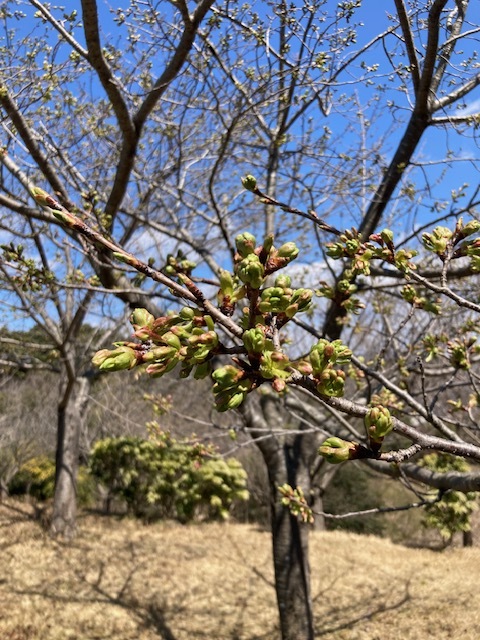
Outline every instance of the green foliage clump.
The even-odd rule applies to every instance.
[[[463,532],[471,530],[470,519],[471,515],[477,507],[476,492],[463,493],[456,491],[446,491],[440,501],[426,507],[422,523],[426,528],[437,529],[445,542],[450,542],[456,532]],[[420,464],[425,467],[438,473],[444,473],[453,471],[462,472],[469,472],[469,465],[465,460],[445,453],[433,453],[424,457]]]
[[[55,465],[54,461],[46,456],[37,456],[24,463],[12,479],[9,485],[9,493],[12,495],[30,495],[38,500],[43,501],[53,498],[55,483]]]
[[[40,501],[45,501],[53,499],[55,488],[55,480],[56,470],[54,460],[45,455],[41,455],[30,459],[25,462],[11,480],[8,487],[10,495],[28,495]],[[77,500],[80,505],[88,505],[92,503],[95,491],[95,486],[90,475],[86,467],[82,466],[78,469],[77,482]]]
[[[222,459],[213,448],[191,440],[176,440],[169,433],[157,430],[151,439],[136,437],[107,438],[96,443],[92,450],[90,458],[90,474],[108,489],[110,497],[123,499],[132,513],[138,517],[163,517],[174,518],[187,523],[197,517],[205,517],[209,519],[226,519],[235,500],[248,500],[248,492],[246,488],[246,472],[236,459]]]

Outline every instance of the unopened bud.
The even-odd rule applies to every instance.
[[[246,258],[248,255],[252,254],[256,246],[256,240],[255,236],[250,233],[246,232],[237,236],[235,240],[237,250],[239,254],[242,258]]]
[[[280,393],[284,391],[286,387],[286,381],[283,379],[279,378],[275,378],[272,383],[272,388],[278,393]]]
[[[260,288],[264,280],[264,267],[259,260],[258,256],[253,253],[249,253],[237,266],[237,275],[245,284],[249,284],[252,288],[256,289]]]
[[[380,405],[371,408],[365,416],[364,421],[367,433],[370,439],[374,442],[381,442],[386,435],[393,429],[393,421],[390,412],[386,407]]]
[[[319,454],[326,459],[329,463],[336,464],[355,458],[355,454],[357,446],[354,442],[346,441],[336,437],[331,437],[323,442],[318,451]]]
[[[392,231],[389,229],[384,229],[384,230],[380,232],[380,236],[383,241],[388,245],[393,243],[394,236]]]
[[[134,328],[136,329],[144,327],[151,327],[155,319],[153,315],[143,308],[135,308],[130,317],[130,321]]]
[[[285,274],[281,274],[276,277],[275,282],[275,287],[278,287],[283,289],[288,288],[291,286],[291,277]]]
[[[146,373],[152,377],[161,377],[167,373],[175,368],[179,361],[179,357],[174,357],[164,362],[150,364],[146,369]]]
[[[133,367],[137,364],[137,354],[135,350],[129,347],[121,346],[114,350],[103,349],[97,352],[92,359],[92,364],[97,367],[102,371],[110,372],[134,368]]]
[[[480,221],[476,220],[471,220],[460,229],[460,233],[461,239],[478,232],[479,230],[480,232]]]
[[[317,390],[319,393],[327,396],[338,397],[343,395],[345,380],[345,374],[342,370],[338,370],[327,368],[320,375],[318,379]]]
[[[289,258],[291,260],[295,259],[298,256],[299,250],[294,242],[287,242],[279,247],[277,251],[278,258],[279,257]]]
[[[312,374],[313,370],[312,366],[308,361],[302,360],[298,362],[293,364],[294,368],[299,371],[302,375],[307,376]]]
[[[255,177],[253,175],[249,174],[241,178],[241,181],[244,188],[250,191],[254,191],[255,190],[257,185],[257,181]]]

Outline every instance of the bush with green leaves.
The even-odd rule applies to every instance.
[[[109,491],[109,497],[124,500],[130,512],[139,517],[161,517],[174,518],[187,523],[195,518],[226,519],[234,502],[238,500],[247,500],[246,474],[241,464],[233,458],[223,460],[212,446],[207,446],[194,440],[177,440],[168,433],[156,429],[153,438],[128,437],[108,438],[97,442],[92,449],[89,468],[93,477]]]
[[[29,495],[39,500],[44,501],[53,498],[55,482],[55,464],[53,460],[46,456],[38,456],[32,458],[23,464],[19,470],[12,479],[9,485],[9,493],[12,495]]]
[[[45,455],[40,455],[27,460],[13,477],[9,484],[8,488],[11,495],[28,495],[40,501],[45,501],[53,499],[55,487],[55,461],[51,458]],[[81,466],[78,471],[77,484],[77,494],[78,504],[86,506],[92,504],[94,497],[94,492],[95,488],[90,475],[85,467]]]
[[[470,518],[473,512],[478,506],[475,492],[465,493],[451,490],[444,493],[439,501],[426,507],[422,523],[426,528],[437,529],[446,544],[450,542],[456,532],[465,532],[471,530]],[[425,456],[421,462],[422,465],[433,471],[443,473],[454,471],[465,472],[469,470],[469,465],[465,460],[443,453],[433,453]]]

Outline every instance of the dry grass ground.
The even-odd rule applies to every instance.
[[[79,537],[69,546],[50,540],[29,517],[26,505],[0,506],[0,640],[154,640],[272,640],[278,638],[269,534],[251,526],[239,524],[183,526],[167,523],[145,526],[131,520],[118,520],[87,516],[81,519]],[[454,549],[441,553],[400,547],[382,539],[333,532],[312,534],[311,555],[315,616],[319,639],[326,640],[477,640],[480,636],[480,593],[477,580],[480,573],[480,549]]]

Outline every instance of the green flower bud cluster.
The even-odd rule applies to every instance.
[[[195,309],[185,307],[177,314],[156,318],[145,309],[136,309],[132,312],[130,320],[134,330],[134,335],[142,344],[128,343],[118,343],[115,351],[102,350],[94,356],[93,363],[103,371],[113,371],[132,368],[136,365],[147,364],[146,372],[153,377],[160,377],[172,370],[180,363],[182,367],[180,375],[186,378],[193,370],[195,379],[206,377],[211,371],[209,360],[219,343],[212,318]]]
[[[136,338],[145,341],[150,339],[150,333],[156,318],[144,308],[136,308],[132,313],[130,317],[130,321],[134,329]]]
[[[455,245],[466,238],[480,231],[480,220],[469,220],[467,224],[463,224],[463,218],[459,218],[455,227],[454,240]],[[466,242],[460,248],[460,254],[465,256]]]
[[[179,274],[183,274],[189,276],[194,268],[196,267],[196,263],[189,261],[180,249],[175,256],[170,253],[167,257],[167,261],[164,270],[165,273],[170,276],[175,276]]]
[[[447,339],[443,340],[437,335],[431,334],[427,334],[422,340],[424,348],[427,354],[425,362],[430,362],[440,354],[440,342],[446,342]]]
[[[239,261],[236,266],[236,274],[241,281],[254,289],[259,289],[265,281],[265,267],[260,261],[259,256],[255,253],[250,253]]]
[[[394,256],[392,263],[396,266],[396,268],[403,272],[407,272],[409,270],[415,270],[416,266],[411,262],[412,258],[417,255],[417,251],[411,250],[402,249],[395,251]]]
[[[180,377],[187,377],[194,369],[194,378],[199,379],[206,377],[211,371],[209,359],[219,343],[212,318],[186,306],[178,315],[167,319],[160,327],[154,323],[150,337],[155,345],[143,356],[143,361],[150,363],[146,370],[149,375],[159,377],[172,370],[178,363],[182,364]],[[136,332],[137,338],[140,333]]]
[[[384,437],[390,433],[393,428],[393,421],[389,410],[385,406],[379,405],[370,408],[365,416],[364,421],[365,426],[372,448],[378,449],[383,441]]]
[[[284,484],[278,488],[278,489],[282,497],[281,501],[283,505],[288,507],[291,514],[299,518],[302,522],[311,524],[314,522],[314,518],[312,510],[308,504],[303,491],[301,487],[297,486],[295,489],[288,484]]]
[[[401,291],[402,298],[415,307],[437,315],[440,313],[440,306],[438,302],[434,302],[423,296],[418,295],[416,288],[412,285],[409,284],[404,286]]]
[[[370,274],[372,260],[376,259],[388,261],[404,271],[408,268],[414,268],[409,261],[416,253],[404,250],[396,252],[393,245],[393,234],[391,230],[386,229],[369,237],[372,242],[363,242],[359,233],[355,228],[344,232],[335,243],[327,243],[327,254],[334,259],[346,258],[350,260],[349,268],[344,271],[343,278],[333,287],[324,282],[316,293],[320,296],[326,297],[333,300],[340,306],[350,313],[358,313],[366,306],[353,296],[357,290],[355,280],[358,276],[366,276]],[[375,246],[373,242],[380,246]]]
[[[265,327],[262,325],[257,325],[256,327],[245,331],[243,335],[243,341],[251,363],[255,367],[262,378],[268,380],[273,380],[272,385],[277,392],[283,391],[285,387],[285,381],[291,374],[291,363],[288,357],[280,351],[276,350],[272,340],[266,337],[265,332]]]
[[[274,250],[274,254],[273,258],[279,258],[284,259],[290,261],[294,259],[298,256],[299,252],[298,248],[294,242],[290,241],[283,244],[276,250]]]
[[[344,371],[331,368],[325,370],[316,378],[317,384],[317,391],[321,394],[333,397],[339,397],[343,395],[346,375]]]
[[[286,318],[291,319],[296,313],[306,311],[311,305],[311,300],[313,296],[313,291],[304,288],[296,289],[289,288],[291,283],[289,276],[281,275],[275,279],[275,286],[266,288],[262,290],[260,300],[257,306],[258,310],[262,313],[268,313],[278,315],[283,314]]]
[[[334,259],[351,258],[351,263],[349,279],[357,275],[370,275],[370,264],[372,259],[375,255],[376,250],[374,246],[368,243],[362,242],[359,232],[355,228],[344,232],[336,243],[328,243],[326,254]]]
[[[247,353],[251,356],[261,356],[264,350],[273,350],[273,345],[272,341],[266,338],[265,329],[262,325],[257,325],[256,327],[245,331],[242,337]]]
[[[321,283],[321,287],[314,292],[319,296],[328,298],[336,301],[338,305],[350,313],[358,314],[365,306],[359,299],[352,295],[359,289],[350,279],[352,271],[346,269],[345,274],[346,277],[337,282],[335,286],[331,286],[324,282]]]
[[[460,218],[457,224],[455,234],[458,241],[462,240],[469,236],[474,234],[480,232],[480,221],[476,220],[471,220],[463,226],[463,220],[464,219]]]
[[[391,409],[402,410],[404,406],[404,402],[397,397],[394,392],[382,387],[378,393],[372,394],[371,402],[371,406],[388,405]]]
[[[265,273],[265,269],[264,265],[261,261],[259,256],[261,249],[256,247],[256,237],[250,233],[246,232],[237,236],[235,240],[237,252],[235,259],[235,272],[238,277],[244,284],[248,285],[254,289],[259,289],[264,281]]]
[[[225,411],[239,407],[243,402],[253,386],[252,380],[248,378],[246,373],[232,365],[226,365],[212,372],[212,376],[215,382],[213,387],[213,391],[215,398],[215,406],[218,411]]]
[[[345,257],[353,257],[364,248],[358,231],[354,227],[350,230],[347,230],[340,236],[338,241],[334,243],[328,243],[326,246],[327,250],[326,252],[328,256],[337,259]]]
[[[450,356],[450,362],[453,367],[457,369],[467,370],[471,368],[470,353],[476,342],[476,337],[467,337],[462,340],[458,339],[448,341],[447,346]],[[474,351],[479,351],[478,346]]]
[[[15,272],[12,276],[12,282],[23,291],[28,291],[35,292],[40,291],[44,286],[53,282],[56,279],[53,273],[43,266],[37,264],[35,260],[26,256],[25,247],[21,244],[15,245],[12,241],[8,244],[0,244],[0,248],[6,261],[16,265]],[[86,282],[82,273],[81,283]],[[73,281],[73,273],[69,279]],[[78,271],[74,273],[80,274],[82,272]]]
[[[441,257],[445,256],[445,253],[449,244],[452,244],[452,240],[455,233],[446,227],[439,226],[434,229],[432,233],[426,233],[422,234],[422,242],[425,248],[430,251],[435,253]]]
[[[248,232],[237,235],[235,240],[236,248],[238,253],[241,258],[245,258],[255,252],[256,246],[256,239],[254,235]]]
[[[472,268],[477,271],[480,269],[480,239],[478,238],[470,242],[464,242],[457,246],[462,240],[480,231],[480,221],[476,220],[470,220],[467,224],[463,225],[463,220],[461,217],[457,222],[454,231],[440,226],[435,228],[432,233],[424,233],[422,237],[422,242],[427,249],[436,253],[445,260],[447,248],[458,247],[450,255],[451,258],[458,258],[467,255],[472,257]]]
[[[346,364],[351,360],[352,352],[339,339],[332,342],[322,338],[317,344],[312,347],[309,358],[312,369],[312,374],[316,382],[318,392],[325,395],[337,397],[343,395],[346,374],[341,370],[333,368],[336,365]]]
[[[288,357],[282,352],[274,350],[271,351],[265,350],[262,355],[260,361],[259,372],[263,379],[273,380],[272,387],[278,392],[283,391],[286,385],[285,381],[291,376],[291,363]]]
[[[327,368],[331,367],[335,364],[349,364],[352,354],[351,350],[339,340],[331,342],[325,339],[320,339],[312,348],[310,352],[310,360],[313,370],[313,375],[317,375]]]
[[[235,273],[242,282],[254,289],[259,289],[264,282],[266,276],[285,266],[298,256],[299,250],[297,246],[292,242],[288,242],[282,245],[277,249],[273,245],[273,236],[266,237],[262,245],[257,247],[255,236],[249,233],[242,233],[235,239],[237,252],[235,258]]]
[[[330,464],[338,464],[357,457],[356,454],[358,446],[357,444],[337,437],[331,437],[324,441],[318,450],[319,455],[325,458]]]
[[[404,272],[410,269],[411,270],[415,269],[415,265],[410,260],[417,255],[417,251],[404,249],[396,250],[393,241],[394,238],[392,230],[385,229],[379,233],[372,234],[369,239],[381,246],[377,247],[373,245],[369,245],[373,251],[373,258],[385,261],[396,266],[400,270]]]

